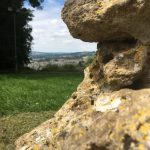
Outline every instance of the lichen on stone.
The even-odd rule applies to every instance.
[[[121,102],[121,98],[110,99],[112,98],[108,96],[102,96],[98,97],[98,98],[95,102],[94,109],[97,111],[104,112],[113,111],[117,111],[117,110],[120,105],[122,101]]]

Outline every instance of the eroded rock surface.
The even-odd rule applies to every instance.
[[[150,148],[149,142],[150,136],[149,132],[150,128],[150,122],[148,121],[150,117],[150,107],[149,103],[150,97],[150,90],[146,90],[134,91],[125,89],[120,91],[100,95],[96,101],[99,105],[92,107],[90,112],[89,109],[86,114],[79,114],[83,117],[81,120],[77,119],[78,123],[72,126],[72,129],[67,132],[66,130],[66,135],[62,138],[58,138],[60,142],[58,142],[59,146],[62,150],[67,150],[71,149],[74,150],[78,149],[83,150],[99,150],[130,149],[139,149],[141,148],[146,149]],[[84,117],[87,123],[83,124],[82,120]],[[95,108],[99,110],[96,113]],[[144,103],[148,103],[147,107]]]
[[[148,72],[149,68],[149,64],[148,63],[150,59],[148,54],[150,50],[150,47],[148,46],[141,45],[140,43],[120,42],[108,42],[110,43],[106,43],[98,44],[98,49],[97,53],[93,62],[85,71],[85,78],[84,80],[79,87],[81,91],[95,91],[95,93],[112,91],[117,90],[121,88],[129,87],[131,85],[138,82],[138,81],[143,75],[144,70],[145,72],[145,77],[147,84],[148,82],[148,76],[146,80],[146,75],[149,76]],[[145,83],[138,88],[144,88],[146,87]],[[147,68],[145,68],[145,64],[147,64],[148,66]]]
[[[145,69],[144,65],[148,58],[149,47],[136,43],[124,43],[105,43],[100,46],[101,50],[98,50],[97,54],[93,62],[85,71],[85,79],[79,86],[76,92],[72,94],[72,96],[56,114],[54,118],[46,122],[42,125],[34,130],[30,133],[23,136],[16,142],[18,150],[31,150],[36,148],[54,150],[76,150],[74,149],[85,150],[101,149],[103,148],[112,150],[113,149],[126,149],[126,147],[136,149],[140,147],[149,148],[150,134],[149,136],[150,126],[149,118],[150,120],[150,89],[136,91],[128,89],[117,90],[131,85],[140,79]],[[141,89],[145,88],[143,83]]]
[[[68,0],[63,10],[63,18],[67,24],[73,36],[86,41],[95,41],[99,42],[96,55],[91,65],[85,69],[85,77],[82,83],[78,86],[77,91],[73,93],[71,97],[55,115],[54,117],[32,131],[19,138],[16,142],[16,149],[19,150],[99,150],[150,150],[150,63],[150,46],[148,46],[150,40],[149,36],[150,32],[148,15],[150,10],[150,1],[146,0]]]
[[[52,150],[77,150],[75,149],[83,150],[108,149],[125,149],[129,148],[134,149],[138,149],[141,147],[144,149],[149,149],[150,135],[149,133],[150,129],[150,90],[148,89],[136,91],[126,89],[114,92],[97,95],[99,96],[95,98],[95,105],[90,105],[90,94],[89,96],[82,93],[78,93],[78,97],[75,101],[73,98],[69,99],[66,103],[55,116],[54,118],[46,122],[38,128],[34,129],[31,133],[27,134],[20,138],[17,142],[17,149],[24,150],[32,150],[36,147],[41,150],[45,149]]]
[[[71,34],[76,38],[81,39],[85,41],[92,42],[115,41],[122,40],[126,40],[139,39],[142,43],[150,45],[150,18],[149,20],[150,12],[150,1],[148,0],[68,0],[65,5],[62,15],[63,19],[67,25],[69,29]]]

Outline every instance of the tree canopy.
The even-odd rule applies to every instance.
[[[3,69],[14,69],[16,58],[18,63],[19,67],[21,67],[29,62],[29,54],[31,50],[32,43],[33,37],[31,36],[32,28],[29,24],[29,23],[33,18],[33,12],[29,9],[24,8],[24,3],[27,2],[33,7],[40,8],[43,1],[44,0],[1,0],[0,3],[0,70]],[[16,27],[16,39],[17,59],[15,56],[15,48],[14,31]],[[8,11],[11,7],[12,11]],[[15,26],[14,22],[15,20],[16,24]]]

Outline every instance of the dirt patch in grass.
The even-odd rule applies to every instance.
[[[34,128],[39,125],[43,122],[53,117],[53,116],[55,112],[53,111],[46,111],[48,112],[33,113],[23,113],[15,115],[11,115],[6,117],[1,117],[0,120],[0,150],[14,150],[15,148],[15,147],[14,143],[16,139],[25,133],[29,132],[30,131]]]

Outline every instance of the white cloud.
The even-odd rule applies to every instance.
[[[61,19],[61,13],[62,5],[61,5],[55,0],[47,0],[45,4],[45,6],[43,10],[35,10],[34,15],[35,16],[33,21],[29,24],[33,27],[33,31],[32,34],[34,38],[34,42],[33,49],[34,51],[53,52],[67,52],[86,51],[92,51],[96,49],[96,44],[90,43],[86,43],[76,39],[73,39],[70,34],[66,26]]]

